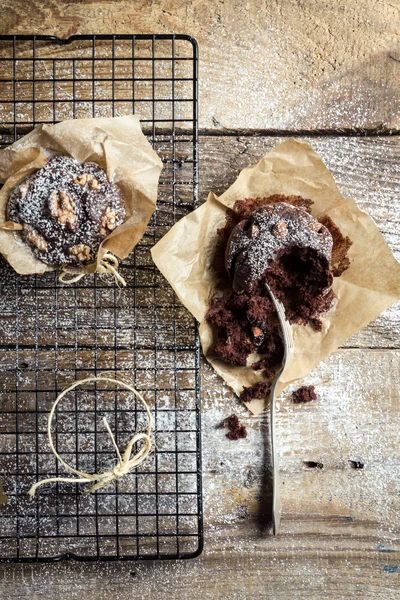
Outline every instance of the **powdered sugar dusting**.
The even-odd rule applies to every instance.
[[[235,259],[234,287],[241,287],[259,278],[282,251],[291,248],[311,248],[326,258],[328,265],[330,261],[333,242],[329,231],[323,226],[311,215],[304,210],[284,203],[279,203],[273,206],[265,206],[253,212],[251,218],[238,224],[233,231],[228,245],[227,258],[227,268],[230,272]],[[251,230],[255,228],[255,233],[251,236]]]
[[[83,263],[91,261],[101,241],[114,228],[123,222],[125,215],[122,195],[117,186],[109,182],[105,172],[95,163],[86,163],[82,165],[75,159],[65,156],[56,156],[49,159],[46,165],[33,175],[20,182],[10,192],[7,210],[8,220],[23,224],[22,237],[39,259],[47,264],[58,265],[69,263]]]

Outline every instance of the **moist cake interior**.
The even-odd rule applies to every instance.
[[[295,196],[276,195],[269,198],[240,200],[227,215],[226,226],[218,231],[220,241],[215,254],[214,266],[216,279],[219,283],[218,292],[211,298],[206,319],[215,331],[215,341],[211,351],[212,355],[226,363],[237,366],[250,366],[261,374],[263,379],[253,386],[244,388],[240,399],[247,402],[253,398],[266,398],[270,389],[270,382],[281,363],[283,355],[283,345],[280,325],[273,305],[265,286],[265,282],[285,306],[286,316],[290,322],[305,325],[310,324],[316,331],[322,328],[321,316],[332,307],[335,295],[331,289],[333,275],[338,276],[350,265],[347,255],[352,240],[344,238],[337,227],[328,216],[318,223],[310,214],[311,200]],[[260,220],[254,218],[265,207],[273,208],[279,219],[274,228],[284,230],[281,221],[291,226],[288,216],[293,219],[293,210],[302,211],[297,222],[298,227],[311,227],[316,241],[309,247],[305,242],[302,246],[278,243],[273,238],[268,248],[253,248],[247,238],[249,228],[255,224],[260,228]],[[263,269],[253,261],[249,268],[252,249],[255,257],[268,258],[268,267]],[[304,231],[300,231],[297,237],[302,240]],[[314,235],[322,232],[323,241]],[[289,242],[297,239],[293,233]],[[271,258],[271,247],[275,252]],[[225,255],[225,266],[221,257]]]

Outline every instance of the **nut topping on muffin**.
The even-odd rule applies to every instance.
[[[75,204],[71,197],[65,191],[58,192],[54,191],[49,195],[48,203],[51,216],[58,219],[58,220],[61,225],[65,225],[72,232],[77,228],[77,221],[75,213]]]
[[[82,164],[68,156],[54,156],[38,171],[21,182],[10,191],[7,208],[7,220],[22,225],[23,229],[14,235],[20,235],[29,246],[37,258],[48,265],[63,265],[76,262],[87,263],[95,258],[99,245],[106,236],[123,222],[126,216],[122,194],[118,186],[109,182],[105,171],[93,162]]]
[[[73,255],[79,261],[83,263],[86,263],[90,261],[91,257],[91,252],[90,247],[83,244],[78,244],[80,245],[74,246],[71,250],[71,255]]]
[[[46,251],[48,245],[45,239],[33,228],[29,226],[25,225],[24,228],[26,239],[32,244],[40,251]]]

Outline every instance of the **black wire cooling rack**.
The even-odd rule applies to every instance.
[[[128,287],[122,290],[97,275],[87,277],[72,286],[62,286],[53,272],[40,276],[18,276],[3,259],[0,260],[0,479],[8,501],[0,506],[0,559],[12,561],[41,561],[68,558],[95,560],[185,558],[197,556],[201,552],[203,535],[201,483],[199,345],[195,323],[150,260],[150,248],[180,218],[197,205],[197,44],[191,37],[180,35],[100,35],[71,37],[68,41],[46,36],[0,36],[0,147],[5,147],[40,123],[51,123],[70,118],[139,114],[145,132],[164,163],[159,189],[158,207],[141,242],[120,268]],[[67,474],[51,454],[46,436],[47,414],[58,392],[74,380],[107,372],[133,384],[151,404],[155,427],[155,452],[137,471],[93,494],[85,495],[78,484],[58,483],[42,487],[33,501],[26,495],[31,484],[42,478]],[[145,413],[129,392],[99,384],[70,393],[58,410],[55,436],[58,450],[68,463],[88,472],[102,472],[115,462],[115,454],[101,419],[106,415],[122,450],[135,430],[145,430]]]

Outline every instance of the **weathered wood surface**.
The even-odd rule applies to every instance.
[[[274,130],[361,129],[380,130],[399,129],[399,74],[400,48],[398,34],[400,27],[400,7],[397,1],[376,0],[361,3],[356,0],[339,0],[333,3],[309,0],[277,0],[265,3],[238,0],[174,1],[150,2],[143,0],[135,2],[94,0],[82,1],[2,0],[0,33],[32,33],[51,34],[64,37],[82,33],[183,33],[197,37],[200,48],[200,125],[202,129],[221,131],[244,129]]]
[[[202,367],[205,534],[205,552],[194,561],[127,564],[4,565],[0,567],[1,596],[5,598],[64,598],[88,600],[148,598],[217,598],[222,600],[275,599],[341,600],[351,598],[397,600],[400,586],[399,503],[400,314],[398,305],[383,314],[310,374],[304,382],[316,385],[320,399],[307,406],[295,406],[290,401],[290,387],[280,398],[278,422],[283,490],[282,534],[276,538],[260,534],[259,527],[265,460],[263,455],[265,423],[246,412],[207,364]],[[258,160],[279,138],[258,136],[267,130],[297,131],[369,129],[374,134],[399,129],[400,7],[398,2],[341,0],[330,5],[320,1],[285,0],[263,3],[234,0],[177,2],[81,1],[2,0],[0,33],[46,33],[66,37],[80,33],[188,33],[198,38],[200,49],[200,127],[203,133],[218,133],[200,138],[200,176],[202,201],[210,190],[219,193],[234,181],[241,168]],[[352,197],[375,219],[398,259],[400,255],[399,172],[400,147],[398,137],[354,138],[311,137],[310,142],[324,158],[344,194]],[[249,438],[238,443],[228,441],[216,425],[234,410],[249,427]],[[1,356],[2,364],[12,363],[14,356]],[[321,463],[323,468],[311,468],[309,463]]]
[[[289,395],[296,385],[286,390],[279,401],[278,426],[283,493],[282,532],[276,539],[259,532],[265,481],[264,435],[266,423],[249,415],[207,364],[202,367],[203,464],[205,520],[205,549],[201,558],[186,562],[93,565],[68,563],[56,565],[1,567],[2,589],[6,598],[62,597],[91,599],[172,598],[267,599],[343,599],[352,598],[396,600],[398,596],[400,564],[399,527],[400,504],[398,456],[400,355],[399,305],[389,310],[330,357],[305,379],[303,383],[315,385],[319,395],[318,401],[305,405],[293,405]],[[373,216],[397,257],[400,249],[398,192],[400,146],[397,138],[313,138],[308,140],[323,157],[344,194],[352,197]],[[280,139],[271,137],[206,136],[200,140],[201,199],[205,201],[208,191],[219,193],[232,183],[242,168],[255,162]],[[218,424],[234,410],[249,428],[248,439],[238,442],[228,441]],[[309,466],[319,462],[323,468]]]

